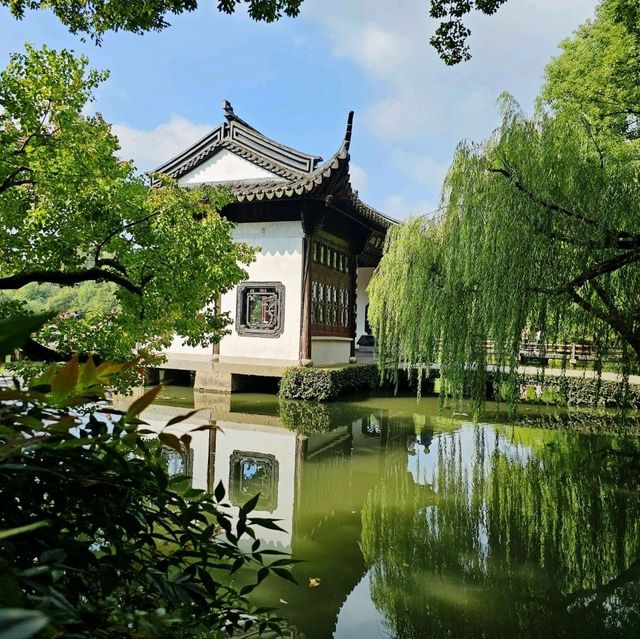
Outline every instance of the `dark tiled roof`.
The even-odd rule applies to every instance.
[[[239,202],[266,201],[306,197],[322,199],[368,226],[374,226],[381,231],[398,222],[362,202],[351,187],[349,179],[349,152],[352,130],[353,112],[350,113],[344,138],[337,152],[324,164],[317,166],[321,158],[304,154],[279,144],[265,137],[235,115],[229,104],[225,102],[225,111],[228,122],[220,126],[184,152],[157,169],[154,173],[165,173],[177,179],[203,162],[221,148],[225,148],[278,175],[279,179],[228,181],[219,184],[230,189]]]
[[[312,173],[322,157],[307,154],[281,144],[265,136],[235,115],[229,103],[225,101],[223,105],[226,121],[190,147],[156,169],[151,173],[162,173],[177,179],[204,162],[221,149],[226,149],[286,179],[295,179],[302,175]]]

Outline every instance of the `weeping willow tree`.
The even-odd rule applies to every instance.
[[[525,327],[547,339],[591,340],[603,351],[613,344],[622,348],[627,370],[640,359],[640,71],[640,34],[637,7],[623,0],[602,0],[594,20],[585,23],[572,38],[561,43],[562,53],[547,67],[545,84],[535,112],[529,118],[509,95],[501,97],[502,117],[500,126],[483,143],[463,142],[458,148],[442,190],[441,214],[435,218],[418,218],[393,229],[388,236],[385,253],[370,286],[370,321],[376,337],[383,366],[395,371],[400,363],[419,368],[440,361],[444,375],[458,391],[465,380],[482,396],[486,356],[485,340],[495,342],[495,363],[512,369],[517,360],[521,335]]]
[[[390,231],[384,255],[370,286],[370,319],[383,365],[394,371],[402,363],[419,368],[436,361],[441,363],[443,376],[458,390],[465,380],[481,394],[486,361],[486,340],[494,342],[495,364],[515,368],[523,329],[541,330],[546,338],[588,336],[601,346],[616,342],[628,351],[628,361],[640,358],[640,179],[638,147],[633,143],[608,143],[598,138],[587,118],[550,114],[541,107],[529,118],[509,95],[502,96],[502,124],[482,143],[463,142],[458,148],[443,187],[442,214],[434,218],[417,218]]]

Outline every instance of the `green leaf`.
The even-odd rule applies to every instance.
[[[0,611],[0,639],[27,639],[35,635],[47,626],[49,620],[43,613],[34,610],[12,609],[4,609]]]
[[[56,399],[60,401],[72,392],[76,387],[79,376],[79,365],[77,357],[72,357],[53,378],[51,382],[51,392]]]
[[[14,350],[23,346],[31,334],[39,330],[45,323],[51,319],[52,314],[40,314],[38,315],[32,315],[14,316],[0,320],[0,356],[11,354]]]
[[[166,425],[168,427],[181,422],[191,417],[204,409],[195,409],[187,413],[173,418],[168,421]]]
[[[154,401],[164,386],[161,384],[153,388],[133,402],[128,409],[124,417],[125,421],[128,421],[136,417]]]
[[[249,522],[254,525],[273,530],[284,532],[287,532],[275,523],[277,520],[269,518],[249,518]]]
[[[169,433],[162,432],[158,434],[158,439],[165,445],[180,453],[184,452],[182,447],[180,441],[176,435]]]
[[[293,576],[290,571],[283,568],[273,568],[273,572],[280,577],[297,585],[298,583]]]
[[[245,504],[241,506],[240,511],[240,515],[245,515],[248,513],[252,512],[255,508],[260,496],[259,492],[248,500]]]
[[[214,496],[216,500],[216,501],[221,502],[225,497],[226,492],[223,484],[222,481],[219,481],[215,488],[214,492]]]

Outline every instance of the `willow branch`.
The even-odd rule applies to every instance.
[[[489,172],[501,175],[510,181],[516,189],[524,194],[536,203],[550,211],[560,213],[564,215],[584,222],[590,225],[594,225],[595,221],[587,217],[583,214],[566,208],[559,205],[554,202],[546,200],[538,196],[525,186],[519,178],[517,178],[513,172],[503,168],[492,167],[488,168]]]
[[[615,330],[631,347],[640,358],[640,335],[622,319],[618,313],[608,313],[599,308],[584,298],[576,290],[572,290],[567,293],[572,301],[582,308],[586,312],[599,319]]]
[[[600,168],[604,169],[605,160],[604,153],[595,136],[593,132],[591,124],[586,116],[587,115],[582,114],[582,120],[585,126],[588,135],[595,147],[599,157]]]
[[[574,291],[587,283],[593,284],[595,279],[600,276],[614,272],[619,269],[635,262],[640,261],[640,254],[636,251],[630,251],[615,256],[596,265],[570,280],[564,284],[555,288],[531,287],[529,290],[536,293],[542,293],[552,295],[560,295]]]
[[[515,188],[524,194],[535,203],[552,212],[559,213],[574,220],[578,220],[592,227],[598,226],[597,222],[581,213],[563,207],[552,201],[546,200],[533,193],[512,171],[504,168],[491,167],[487,169],[489,172],[501,175],[511,182]],[[624,249],[632,249],[640,247],[640,235],[620,230],[612,230],[609,237],[605,237],[605,247]]]
[[[635,251],[630,251],[625,253],[619,254],[589,269],[567,283],[559,292],[564,292],[573,289],[578,288],[586,283],[591,281],[600,276],[614,272],[619,269],[640,260],[640,254]]]
[[[563,604],[567,606],[574,603],[580,599],[589,600],[595,597],[595,601],[600,603],[607,597],[613,594],[619,587],[627,584],[636,582],[640,577],[640,560],[636,560],[626,569],[610,581],[602,585],[592,589],[586,589],[577,591],[568,595],[563,598]],[[592,605],[591,600],[587,605]]]

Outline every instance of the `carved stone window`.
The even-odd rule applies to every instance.
[[[236,330],[239,335],[244,335],[270,337],[279,337],[284,330],[284,286],[278,282],[245,282],[238,285],[237,296],[236,323]]]

